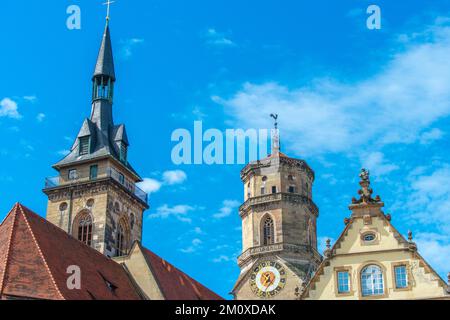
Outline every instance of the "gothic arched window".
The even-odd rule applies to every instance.
[[[74,236],[80,241],[89,246],[93,245],[92,244],[93,224],[92,218],[89,212],[85,211],[83,212],[82,212],[76,217],[74,227]]]
[[[274,229],[274,223],[272,218],[270,217],[266,217],[263,222],[263,245],[265,245],[265,246],[274,244],[275,240]]]
[[[384,294],[384,285],[383,274],[382,270],[379,266],[375,265],[369,265],[364,268],[361,272],[361,282],[362,296],[375,296]]]
[[[124,219],[122,219],[119,224],[117,234],[117,256],[123,256],[127,254],[128,254],[129,244],[130,233],[126,223]]]

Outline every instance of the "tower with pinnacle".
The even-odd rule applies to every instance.
[[[124,124],[114,124],[113,114],[114,88],[116,81],[108,13],[105,29],[92,79],[92,105],[90,117],[85,119],[68,155],[52,167],[58,171],[58,177],[47,179],[44,191],[48,198],[47,219],[79,240],[110,257],[122,256],[128,253],[133,243],[142,239],[142,221],[143,213],[148,207],[148,195],[135,185],[143,180],[128,162],[129,142]]]
[[[316,225],[319,214],[318,209],[312,199],[312,189],[315,177],[314,172],[305,161],[289,157],[280,151],[280,140],[278,128],[278,115],[272,115],[276,122],[272,135],[272,152],[267,158],[250,163],[241,171],[241,179],[244,185],[244,202],[239,211],[242,222],[243,252],[238,258],[238,262],[241,272],[232,293],[236,299],[295,299],[304,283],[308,281],[314,271],[321,261],[321,257],[317,250],[317,242]]]

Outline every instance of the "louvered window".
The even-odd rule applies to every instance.
[[[121,143],[120,146],[120,160],[124,163],[128,162],[127,161],[127,146],[123,143]]]
[[[90,153],[90,138],[89,136],[87,137],[83,137],[79,139],[79,154],[82,155],[86,155]]]

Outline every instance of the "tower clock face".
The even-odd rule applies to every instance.
[[[284,288],[286,284],[286,272],[283,266],[275,261],[266,261],[261,263],[256,267],[254,268],[250,278],[250,285],[252,290],[255,295],[261,298],[270,298],[275,296],[281,292]]]

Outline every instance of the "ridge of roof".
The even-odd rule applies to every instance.
[[[0,225],[0,227],[4,225],[4,224],[7,220],[12,214],[14,215],[12,218],[13,220],[11,224],[9,235],[7,237],[7,242],[8,240],[6,253],[5,255],[2,273],[0,279],[0,296],[1,298],[4,289],[3,284],[4,286],[4,280],[5,280],[9,257],[11,248],[12,238],[14,230],[14,225],[17,215],[16,207],[20,204],[16,203],[14,207],[13,207],[5,218]]]
[[[18,204],[18,208],[22,214],[24,218],[26,224],[28,228],[34,242],[36,246],[40,256],[43,261],[44,264],[52,282],[58,294],[60,295],[61,299],[65,300],[65,298],[57,284],[50,268],[38,242],[34,233],[29,223],[27,216],[23,210],[24,206],[20,204]],[[27,208],[24,208],[28,211],[31,211]]]
[[[189,293],[196,296],[200,300],[222,300],[224,299],[208,288],[188,275],[184,272],[150,250],[144,247],[139,244],[145,259],[151,270],[157,282],[159,288],[161,292],[166,299],[177,300],[169,295],[173,292],[167,289],[172,289],[173,283],[169,286],[158,277],[164,276],[161,271],[167,276],[170,273],[175,273],[175,275],[171,274],[172,280],[178,276],[177,282],[181,280],[183,286],[186,286],[184,282],[188,283],[192,291]],[[153,263],[155,262],[160,264],[159,268]],[[182,296],[183,300],[188,300],[190,299]],[[151,259],[157,259],[155,261]]]

